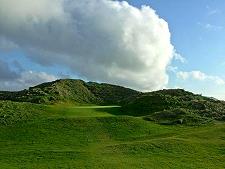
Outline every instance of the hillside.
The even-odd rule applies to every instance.
[[[86,86],[92,94],[93,93],[95,97],[102,101],[102,103],[106,105],[111,104],[121,105],[123,101],[128,100],[129,100],[132,98],[134,98],[141,94],[142,93],[131,89],[120,86],[113,85],[111,84],[101,83],[101,84],[93,82],[87,82],[89,83],[85,83]]]
[[[85,82],[81,80],[67,79],[62,80],[58,80],[51,82],[45,83],[32,87],[27,90],[20,91],[16,92],[3,92],[5,91],[0,92],[0,100],[8,100],[21,102],[42,103],[48,104],[62,102],[66,102],[80,104],[119,104],[120,101],[138,94],[137,91],[119,86],[107,84],[102,84],[91,82]]]
[[[41,84],[22,91],[14,92],[0,92],[0,100],[8,100],[20,102],[26,102],[48,104],[52,104],[67,103],[79,105],[117,105],[121,106],[119,115],[125,115],[142,117],[146,120],[150,120],[162,124],[190,124],[194,125],[203,124],[210,122],[213,120],[218,120],[222,121],[225,120],[225,102],[218,100],[191,93],[182,89],[170,89],[144,93],[127,88],[119,86],[104,83],[86,82],[81,80],[66,79],[62,80],[58,80],[51,82]]]
[[[162,123],[174,124],[179,123],[188,123],[191,121],[195,121],[195,123],[200,123],[212,120],[221,120],[221,121],[225,120],[225,102],[211,98],[206,97],[189,92],[182,89],[169,89],[167,90],[162,90],[143,94],[131,100],[127,100],[123,105],[122,110],[125,114],[135,116],[146,116],[145,119],[146,119]]]

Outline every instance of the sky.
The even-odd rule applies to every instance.
[[[106,82],[121,85],[143,91],[151,91],[166,88],[182,88],[196,93],[221,99],[225,99],[225,20],[225,1],[219,0],[191,0],[187,1],[173,0],[168,1],[162,0],[137,0],[121,1],[99,0],[41,0],[32,2],[28,0],[0,0],[0,90],[21,90],[40,83],[61,78],[78,78],[88,81]]]

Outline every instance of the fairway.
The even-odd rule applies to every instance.
[[[119,107],[115,106],[99,107],[101,106],[88,106],[76,107],[72,105],[56,105],[54,106],[44,106],[40,115],[28,120],[23,120],[7,126],[2,125],[0,129],[0,163],[1,169],[16,168],[35,168],[39,169],[43,168],[88,168],[92,169],[109,168],[148,168],[165,169],[169,168],[178,169],[185,169],[208,168],[217,169],[225,167],[225,123],[220,123],[200,127],[170,126],[160,125],[144,120],[140,117],[135,117],[120,115]]]

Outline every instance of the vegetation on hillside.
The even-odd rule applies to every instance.
[[[143,94],[131,100],[127,100],[127,101],[122,107],[122,111],[128,115],[137,116],[146,116],[150,117],[150,116],[154,119],[158,115],[163,119],[167,118],[167,115],[172,117],[176,117],[174,120],[177,121],[178,115],[182,115],[181,121],[187,121],[184,119],[191,117],[196,119],[203,120],[207,122],[213,119],[216,120],[225,120],[225,102],[211,98],[205,97],[200,95],[196,95],[190,92],[188,92],[182,89],[170,89],[168,90],[162,90]],[[160,121],[159,119],[154,121]]]
[[[175,118],[168,121],[173,124],[177,123],[177,113],[182,115],[179,121],[184,121],[180,124],[190,124],[186,121],[190,121],[194,122],[198,118],[198,124],[202,124],[207,123],[212,120],[225,120],[225,102],[195,94],[181,89],[174,89],[162,90],[145,93],[140,92],[124,87],[103,83],[101,84],[93,82],[85,82],[81,80],[63,79],[65,80],[58,80],[51,82],[41,84],[22,91],[14,92],[0,92],[0,100],[10,100],[20,102],[25,102],[49,104],[68,103],[79,105],[83,105],[87,104],[92,105],[121,105],[120,115],[121,114],[140,117],[141,116],[145,116],[156,122],[163,123],[161,120],[157,120],[156,115],[160,115],[160,117],[165,120],[167,118],[167,114]]]
[[[95,97],[99,98],[102,102],[101,103],[105,105],[115,104],[116,105],[121,105],[121,103],[125,100],[133,98],[142,93],[131,89],[119,86],[104,83],[98,84],[100,83],[91,82],[87,82],[89,83],[85,83],[85,84],[90,91],[95,95]]]
[[[23,102],[39,103],[43,103],[48,104],[58,102],[64,102],[85,103],[96,103],[98,102],[96,97],[84,86],[84,82],[80,80],[58,80],[52,82],[44,83],[34,87],[31,87],[27,90],[20,91],[16,92],[1,92],[0,94],[0,98],[3,100],[9,100]]]
[[[156,122],[160,124],[172,125],[177,124],[183,124],[191,126],[201,125],[206,124],[208,124],[212,122],[212,118],[203,117],[197,114],[199,113],[194,113],[187,109],[177,108],[179,109],[166,110],[153,113],[149,115],[143,117],[143,119]]]
[[[18,122],[22,121],[31,120],[35,118],[40,116],[40,115],[44,114],[45,106],[28,103],[20,103],[9,101],[0,101],[0,125],[11,125]]]
[[[102,105],[102,104],[106,105],[111,104],[119,104],[120,101],[126,98],[128,98],[138,94],[137,91],[119,86],[106,84],[101,84],[90,82],[87,83],[81,80],[67,79],[63,80],[58,80],[51,82],[45,83],[32,87],[31,86],[28,90],[24,90],[16,92],[8,92],[4,91],[0,92],[0,100],[9,100],[21,102],[42,103],[49,104],[62,102],[66,102],[80,104],[97,104]]]

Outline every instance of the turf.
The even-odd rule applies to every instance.
[[[225,123],[222,122],[200,126],[169,125],[160,125],[153,122],[144,120],[142,117],[136,117],[121,115],[119,107],[104,107],[94,106],[80,107],[62,104],[45,106],[41,105],[34,105],[23,103],[18,103],[17,108],[20,115],[26,114],[25,118],[18,118],[21,120],[16,120],[19,116],[11,116],[13,123],[1,123],[0,130],[0,169],[11,168],[39,168],[88,168],[92,169],[111,168],[131,168],[180,169],[212,168],[213,169],[225,168]],[[9,102],[8,107],[17,104]],[[6,107],[4,110],[6,116],[8,111]],[[35,117],[32,113],[35,112]]]

